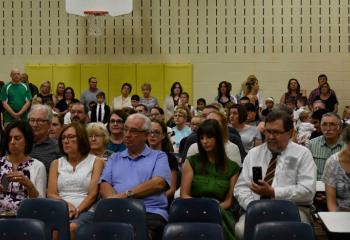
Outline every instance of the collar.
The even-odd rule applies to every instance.
[[[335,144],[332,146],[327,145],[327,144],[323,135],[322,136],[320,140],[321,142],[321,146],[323,146],[333,149],[339,146],[342,146],[342,140],[341,140],[339,136],[336,143],[337,144]]]
[[[122,152],[121,152],[120,156],[123,158],[128,158],[130,160],[136,160],[141,157],[145,157],[151,153],[152,149],[150,148],[145,144],[145,148],[144,149],[137,157],[133,158],[129,155],[128,150],[129,149],[127,149]]]
[[[35,143],[33,144],[37,146],[40,145],[49,145],[53,143],[55,143],[55,141],[49,137],[48,136],[45,140],[39,143]]]

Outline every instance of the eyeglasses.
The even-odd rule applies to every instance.
[[[334,123],[322,123],[321,126],[321,128],[323,128],[336,129],[339,125],[340,124]]]
[[[157,130],[151,130],[149,133],[150,136],[159,137],[161,134],[161,132]]]
[[[62,135],[62,141],[68,140],[69,142],[74,141],[76,140],[77,136],[75,135]]]
[[[282,135],[287,132],[290,132],[288,131],[281,131],[275,130],[265,129],[264,132],[265,135],[271,135],[275,137],[278,137]]]
[[[124,126],[123,130],[124,134],[130,133],[128,134],[133,135],[138,135],[136,134],[140,133],[146,132],[146,130],[144,130],[133,128],[125,128]]]
[[[119,124],[120,125],[124,123],[123,120],[119,119],[117,120],[110,120],[109,123],[113,125],[115,125]]]
[[[92,134],[88,136],[90,140],[91,139],[95,139],[93,138],[98,139],[105,137],[103,136],[105,135],[100,134]]]
[[[48,120],[46,119],[38,119],[30,118],[29,121],[30,125],[31,124],[37,123],[38,125],[42,125],[46,122],[48,122]]]

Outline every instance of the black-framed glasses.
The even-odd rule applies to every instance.
[[[290,131],[281,131],[277,130],[265,129],[264,132],[265,135],[271,135],[275,137],[278,137]]]
[[[149,133],[150,136],[159,137],[161,134],[161,132],[157,130],[153,130],[149,131]]]

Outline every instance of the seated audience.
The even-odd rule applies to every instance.
[[[168,219],[168,214],[167,210],[168,204],[167,198],[165,193],[171,184],[171,173],[166,154],[161,151],[150,149],[146,144],[147,138],[151,128],[151,120],[142,114],[136,113],[128,117],[124,125],[124,142],[127,148],[126,150],[112,155],[108,161],[100,180],[100,193],[103,198],[133,198],[142,199],[146,208],[148,233],[148,238],[157,240],[162,238],[163,229]]]
[[[325,103],[321,100],[315,100],[312,104],[312,111],[314,112],[320,109],[323,109],[328,111],[326,108],[326,107]]]
[[[132,90],[132,88],[131,84],[127,83],[123,83],[121,89],[121,95],[113,98],[113,103],[112,101],[111,108],[112,106],[113,110],[122,109],[126,107],[131,107],[131,97],[129,96]]]
[[[59,100],[55,106],[55,112],[59,114],[60,116],[64,116],[69,110],[69,107],[71,103],[75,103],[80,101],[79,100],[75,98],[75,94],[73,89],[72,87],[68,87],[64,89],[64,97],[60,101]]]
[[[227,127],[227,119],[224,113],[217,111],[213,111],[208,114],[206,119],[214,119],[218,121],[222,131],[222,135],[225,151],[228,158],[234,161],[240,166],[241,166],[241,156],[239,148],[235,142],[231,142],[228,137],[229,133],[229,131]],[[187,157],[192,156],[198,153],[199,149],[197,148],[199,148],[198,143],[197,145],[198,139],[197,142],[193,143],[189,148],[187,153]]]
[[[245,124],[245,122],[247,118],[247,113],[244,106],[242,106],[238,104],[233,104],[229,109],[229,121],[232,127],[236,129],[240,135],[245,151],[247,152],[252,148],[261,144],[262,143],[262,139],[261,134],[257,129],[255,126],[250,126],[252,125]]]
[[[326,109],[320,109],[315,111],[314,111],[311,116],[311,122],[314,126],[316,130],[312,133],[310,139],[312,139],[322,135],[321,126],[320,128],[322,116],[329,111],[325,110]]]
[[[61,117],[57,114],[53,114],[51,122],[51,125],[49,131],[49,137],[52,139],[57,141],[60,133],[63,127],[63,118]]]
[[[206,105],[206,100],[204,98],[201,98],[197,99],[197,105],[195,109],[195,114],[193,115],[197,116],[201,114],[202,114],[202,112],[204,109]]]
[[[183,166],[181,188],[181,198],[202,197],[214,198],[218,201],[221,209],[224,231],[227,239],[235,239],[234,228],[234,219],[230,211],[233,201],[233,190],[239,174],[240,169],[239,165],[227,156],[224,147],[225,142],[223,140],[224,138],[223,129],[220,125],[217,120],[209,119],[204,121],[197,131],[198,139],[197,143],[199,151],[198,153],[187,158]]]
[[[190,135],[191,133],[191,128],[186,125],[187,121],[187,113],[184,109],[180,108],[179,107],[176,111],[175,109],[174,117],[175,127],[172,128],[174,135],[171,140],[173,144],[174,152],[177,153],[179,152],[180,143],[182,139]]]
[[[140,103],[140,99],[139,95],[135,94],[131,96],[131,106],[134,110]]]
[[[108,121],[107,128],[110,134],[110,138],[108,143],[107,145],[107,149],[113,152],[120,152],[124,150],[126,148],[123,142],[123,129],[124,123],[127,117],[127,115],[121,110],[114,110],[111,114]]]
[[[70,223],[70,231],[72,240],[76,239],[76,229],[82,224],[92,222],[93,217],[94,205],[97,199],[98,193],[98,181],[104,166],[104,163],[102,159],[90,153],[89,139],[84,126],[77,123],[71,123],[64,127],[59,137],[58,144],[64,156],[52,162],[50,168],[48,191],[47,197],[54,199],[62,199],[67,203],[69,211]]]
[[[30,152],[30,156],[40,161],[45,165],[47,173],[49,172],[49,168],[52,161],[62,156],[62,154],[56,141],[49,137],[49,130],[51,126],[52,116],[52,111],[51,107],[47,105],[38,104],[32,106],[29,113],[29,117],[28,121],[33,130],[34,139],[32,151]]]
[[[345,106],[343,111],[342,122],[343,120],[343,125],[350,125],[350,106]]]
[[[245,123],[248,125],[254,126],[258,126],[259,122],[259,119],[257,111],[255,106],[251,103],[245,103],[247,104],[243,105],[246,111],[247,115]]]
[[[96,156],[101,158],[105,161],[107,161],[110,156],[111,156],[113,152],[112,151],[107,149],[107,145],[109,141],[109,133],[106,127],[103,123],[99,123],[93,122],[95,123],[89,123],[86,128],[89,139],[90,147],[90,153],[95,155]]]
[[[56,99],[56,102],[58,102],[64,98],[65,83],[63,82],[58,82],[56,88],[55,95],[54,95]]]
[[[195,111],[194,107],[189,104],[189,94],[186,92],[182,92],[184,93],[181,93],[179,102],[178,104],[175,108],[175,110],[179,108],[187,109],[190,114],[188,114],[188,115],[190,119],[193,115],[194,116]]]
[[[2,141],[5,154],[0,160],[0,176],[1,180],[0,193],[0,212],[3,214],[15,215],[18,208],[23,200],[29,198],[45,197],[47,177],[45,167],[43,163],[29,156],[33,146],[33,133],[32,129],[28,123],[20,120],[14,120],[6,126]]]
[[[135,111],[138,113],[140,113],[146,115],[148,114],[148,110],[146,106],[143,104],[139,104],[135,107]]]
[[[264,120],[268,114],[270,112],[271,112],[274,106],[274,101],[273,97],[269,97],[265,99],[265,104],[266,108],[261,111],[261,120]]]
[[[347,126],[343,133],[343,141],[346,145],[344,149],[332,155],[326,162],[322,179],[326,186],[326,194],[327,206],[329,211],[350,211],[350,180],[349,176],[350,170],[350,126]]]
[[[169,206],[173,199],[174,199],[174,195],[176,190],[177,182],[177,177],[179,169],[178,168],[178,163],[176,158],[173,152],[173,147],[171,143],[170,139],[167,133],[167,128],[165,123],[157,120],[153,120],[151,124],[151,129],[149,133],[147,142],[150,147],[155,150],[159,150],[164,152],[167,154],[169,165],[171,172],[171,184],[170,188],[166,191],[166,195],[168,199]]]
[[[317,180],[321,180],[323,173],[325,164],[327,159],[333,154],[339,152],[343,148],[344,144],[340,137],[342,129],[341,120],[339,116],[336,113],[330,112],[323,115],[321,121],[321,130],[323,135],[316,138],[310,140],[307,146],[311,152],[317,167]]]
[[[248,153],[243,163],[243,168],[234,189],[234,195],[241,207],[245,210],[250,202],[263,198],[288,200],[294,202],[298,205],[301,219],[304,222],[309,222],[311,218],[310,208],[316,191],[316,166],[309,150],[303,146],[290,141],[293,129],[293,120],[290,114],[283,111],[274,110],[265,118],[265,131],[266,143],[251,149]],[[242,215],[235,227],[235,232],[238,239],[243,239],[245,215]],[[256,183],[253,182],[253,178],[252,167],[261,167],[263,179]]]

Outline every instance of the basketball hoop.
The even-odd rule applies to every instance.
[[[84,11],[84,14],[87,18],[87,32],[88,36],[98,37],[102,35],[102,23],[103,19],[101,17],[108,15],[108,11],[100,11],[91,10],[87,11]]]

